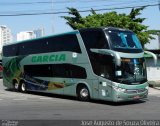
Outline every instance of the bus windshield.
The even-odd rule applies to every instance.
[[[144,59],[124,59],[123,57],[121,66],[116,68],[116,81],[120,83],[129,84],[133,85],[136,84],[141,84],[147,81],[146,70],[145,63]]]
[[[111,43],[112,48],[119,48],[134,49],[142,49],[142,47],[139,40],[138,39],[134,33],[132,32],[126,31],[128,32],[124,31],[112,30],[114,31],[108,31],[108,33]]]

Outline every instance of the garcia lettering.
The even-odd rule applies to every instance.
[[[66,59],[66,55],[64,54],[60,54],[62,55],[48,55],[34,56],[32,58],[32,62],[53,62],[60,61],[58,62],[62,61],[65,61]]]

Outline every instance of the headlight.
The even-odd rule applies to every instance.
[[[113,86],[113,89],[119,92],[125,92],[127,90],[125,89]]]
[[[148,90],[149,88],[149,86],[146,86],[145,89]]]
[[[120,93],[121,92],[125,92],[127,90],[125,89],[119,88]]]

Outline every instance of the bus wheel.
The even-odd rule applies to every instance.
[[[22,82],[20,86],[21,93],[22,92],[26,92],[27,90],[26,91],[26,86],[24,82]]]
[[[15,91],[19,91],[19,84],[20,83],[16,82],[14,84],[14,89]]]
[[[78,88],[77,95],[79,100],[82,101],[89,101],[90,97],[88,88],[85,86],[81,86],[79,87]]]

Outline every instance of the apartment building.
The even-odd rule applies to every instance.
[[[13,37],[11,33],[11,31],[8,27],[4,25],[0,25],[0,53],[2,50],[2,46],[9,43],[13,41]]]

